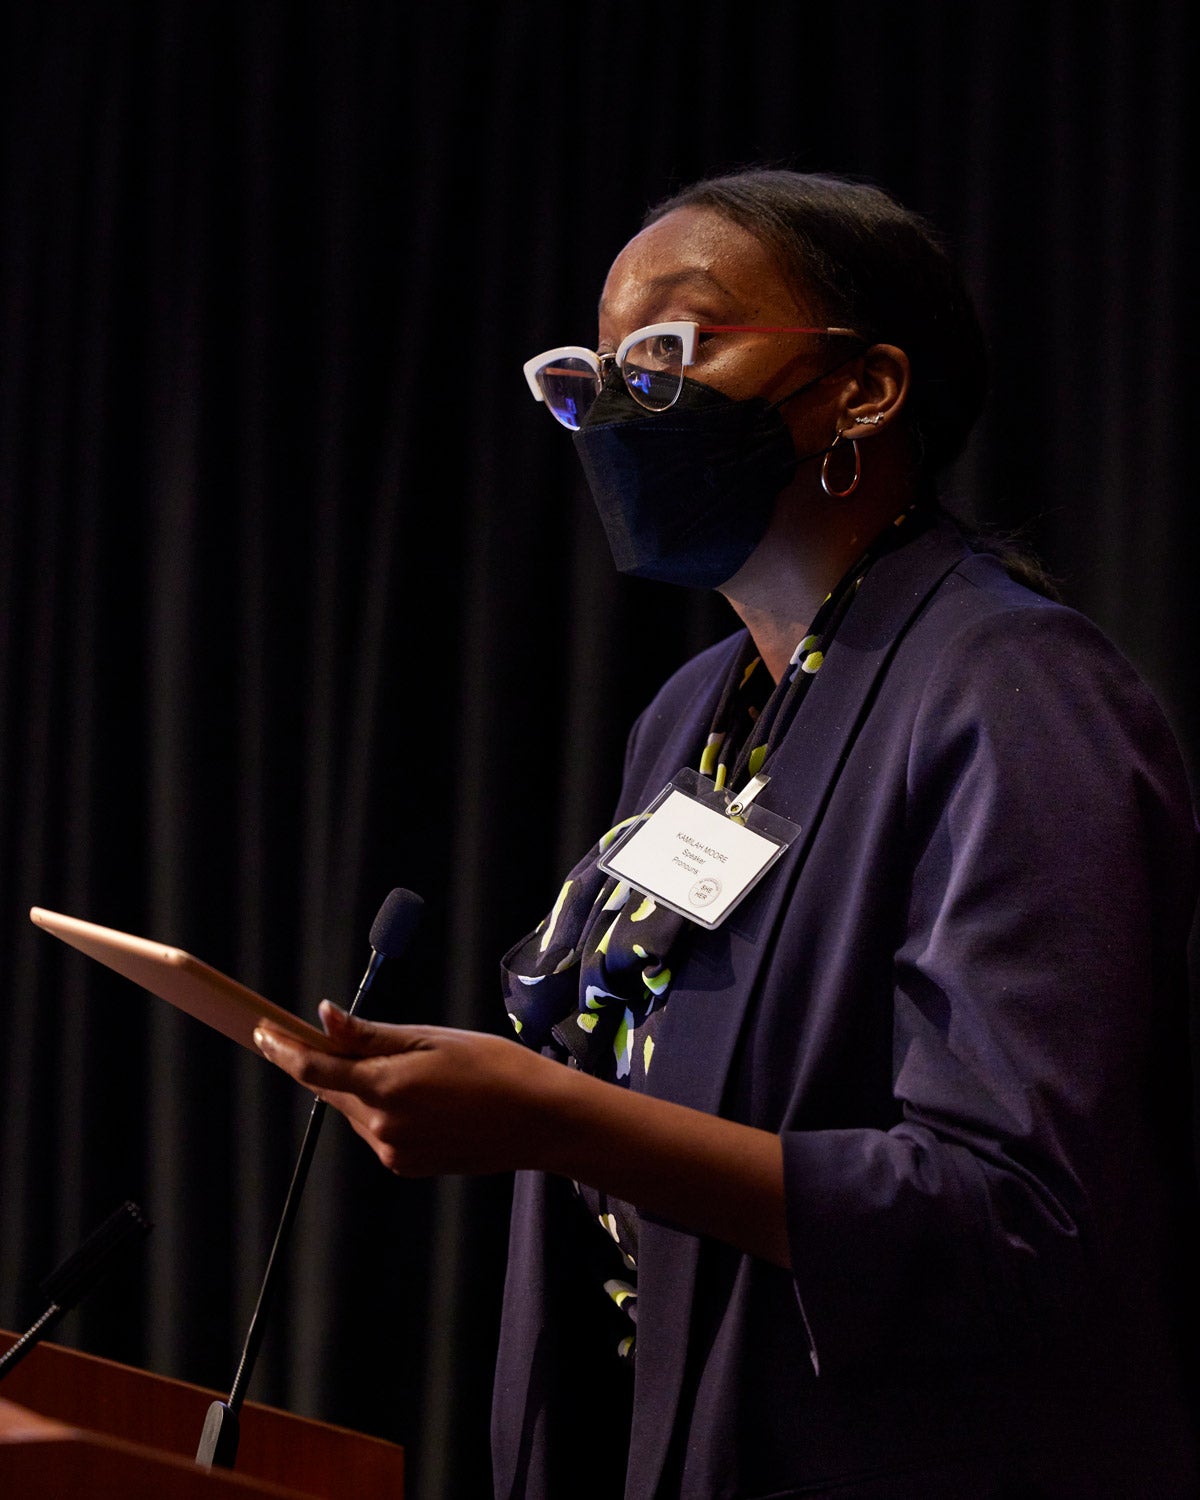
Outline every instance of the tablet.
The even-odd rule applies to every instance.
[[[266,1020],[279,1029],[317,1049],[331,1054],[335,1050],[325,1033],[181,949],[36,906],[30,909],[30,919],[38,926],[259,1055],[252,1033],[260,1020]]]

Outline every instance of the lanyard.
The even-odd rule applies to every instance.
[[[795,716],[824,661],[825,656],[868,571],[877,559],[909,538],[919,520],[930,518],[914,504],[898,515],[861,554],[818,608],[808,631],[794,651],[786,675],[763,696],[766,668],[750,640],[726,679],[700,759],[699,771],[713,779],[715,789],[742,787],[728,811],[735,816],[745,809],[768,781],[763,766]]]

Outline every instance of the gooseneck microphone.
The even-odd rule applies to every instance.
[[[84,1297],[110,1268],[117,1252],[136,1237],[144,1237],[152,1227],[139,1206],[128,1200],[119,1207],[53,1272],[39,1284],[39,1289],[48,1300],[47,1308],[31,1327],[0,1358],[0,1377],[8,1373],[50,1330],[58,1321]]]
[[[226,1401],[216,1400],[209,1406],[195,1460],[200,1466],[232,1468],[235,1462],[239,1436],[238,1416],[265,1328],[265,1316],[275,1285],[277,1268],[293,1222],[327,1107],[325,1100],[314,1100],[234,1381]],[[371,957],[348,1013],[354,1015],[384,959],[399,957],[404,953],[418,924],[424,905],[423,899],[408,889],[394,888],[382,904],[370,928]]]

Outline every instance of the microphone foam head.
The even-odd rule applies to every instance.
[[[424,900],[412,891],[397,887],[391,891],[379,909],[370,931],[370,943],[373,950],[386,958],[397,958],[405,951],[419,921],[424,907]]]

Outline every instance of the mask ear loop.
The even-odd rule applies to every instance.
[[[847,488],[840,490],[833,488],[829,481],[830,462],[838,445],[842,441],[843,433],[839,430],[835,435],[834,441],[825,453],[820,470],[820,480],[822,488],[831,499],[843,500],[852,495],[859,486],[862,471],[861,458],[857,441],[853,439],[848,440],[854,455],[854,474]]]

